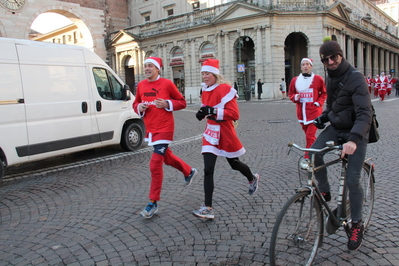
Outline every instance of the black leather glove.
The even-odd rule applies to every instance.
[[[201,112],[201,110],[199,110],[196,114],[196,118],[200,121],[204,119],[206,115]]]
[[[212,107],[208,106],[204,106],[200,108],[200,110],[204,115],[215,114],[216,114],[216,109]]]
[[[315,118],[313,122],[315,126],[319,129],[324,129],[325,127],[325,123],[327,122],[325,118],[326,117],[320,116],[316,118],[316,120]]]

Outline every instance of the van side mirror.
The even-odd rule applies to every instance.
[[[123,94],[123,98],[121,98],[125,101],[127,101],[131,100],[131,97],[130,90],[129,86],[125,84],[122,92]]]

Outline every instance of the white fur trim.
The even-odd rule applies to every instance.
[[[303,58],[301,61],[301,66],[303,62],[305,61],[309,62],[313,67],[313,63],[311,59],[307,58]]]
[[[208,72],[216,74],[220,74],[219,69],[208,65],[203,65],[201,69],[201,72]]]
[[[301,73],[297,78],[297,79],[295,83],[295,87],[298,93],[299,92],[303,92],[305,90],[309,89],[309,88],[312,83],[314,77],[314,73],[312,73],[310,77],[304,77]]]
[[[159,64],[156,60],[149,58],[147,58],[144,62],[144,64],[148,63],[152,63],[154,65],[160,70],[161,68]]]
[[[243,146],[240,150],[233,152],[228,152],[224,150],[221,150],[214,146],[210,145],[206,145],[202,146],[202,153],[212,153],[218,156],[224,156],[222,157],[232,158],[239,157],[245,153],[246,151],[244,147]]]

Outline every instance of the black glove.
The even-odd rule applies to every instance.
[[[216,109],[212,107],[208,106],[204,106],[200,108],[200,110],[204,115],[215,114],[216,114]]]
[[[324,129],[325,127],[325,123],[327,122],[325,118],[326,117],[320,116],[316,118],[316,120],[315,118],[313,122],[315,126],[319,129]]]
[[[200,121],[204,119],[206,115],[201,112],[201,110],[199,110],[196,114],[196,118]]]

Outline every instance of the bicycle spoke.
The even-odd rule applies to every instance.
[[[323,224],[322,213],[319,205],[315,201],[312,205],[312,198],[307,196],[309,192],[302,192],[295,195],[286,203],[278,217],[273,232],[270,247],[270,259],[271,265],[310,265],[314,259],[320,242],[323,231]]]
[[[363,167],[361,172],[360,183],[362,187],[363,191],[363,207],[362,211],[363,221],[365,228],[369,225],[371,218],[374,202],[374,176],[372,171],[371,173],[371,167],[369,164],[365,163]]]

